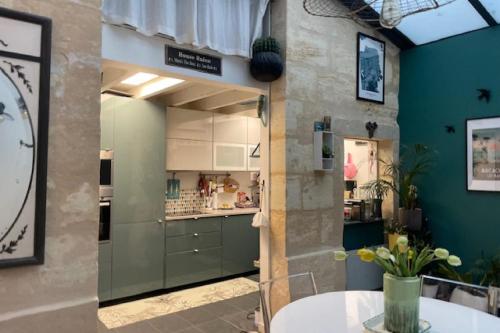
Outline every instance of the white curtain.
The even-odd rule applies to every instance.
[[[173,37],[179,44],[190,44],[200,48],[207,47],[227,55],[237,55],[249,58],[251,54],[251,46],[254,40],[261,36],[263,19],[269,0],[103,0],[102,10],[104,22],[115,24],[128,24],[144,35],[150,36],[160,33]]]

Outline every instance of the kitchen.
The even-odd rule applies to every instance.
[[[234,86],[228,87],[216,82],[207,82],[139,66],[111,61],[104,61],[101,103],[101,210],[99,234],[99,301],[105,305],[172,291],[255,274],[259,272],[259,229],[252,226],[254,215],[260,212],[261,193],[264,185],[260,172],[261,119],[258,115],[266,106],[260,90]]]

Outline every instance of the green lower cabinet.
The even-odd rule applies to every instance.
[[[164,274],[164,224],[155,222],[146,222],[144,223],[118,224],[113,226],[113,238],[112,283],[112,299],[130,296],[163,288]]]
[[[259,259],[259,230],[251,226],[253,215],[236,215],[232,216],[223,217],[222,222],[222,241],[223,245],[222,262],[222,272],[223,276],[245,273],[255,270],[254,261]]]
[[[98,297],[100,302],[106,301],[111,299],[111,269],[112,246],[110,242],[104,243],[99,243],[98,264]]]
[[[184,252],[168,254],[166,256],[166,274],[165,287],[169,288],[188,284],[207,280],[217,278],[221,276],[221,256],[222,250],[220,246],[216,248],[204,249],[195,249]]]

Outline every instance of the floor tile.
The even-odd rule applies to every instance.
[[[189,309],[198,307],[249,294],[254,293],[258,290],[258,284],[254,281],[242,277],[188,289],[173,292],[158,296],[120,304],[99,309],[99,319],[109,328],[116,328],[153,318],[170,314]],[[213,309],[215,313],[218,309]]]
[[[210,304],[205,306],[204,309],[208,311],[214,315],[215,317],[219,317],[236,313],[241,311],[242,310],[238,308],[234,306],[233,306],[226,300],[227,301],[222,301]]]
[[[259,306],[259,300],[258,293],[254,293],[243,296],[237,297],[236,297],[232,299],[228,300],[229,304],[242,310],[249,311],[253,310],[257,307]]]
[[[204,308],[207,306],[203,306],[201,307],[193,308],[191,309],[178,312],[177,315],[188,321],[193,325],[197,325],[214,319],[216,316]]]
[[[228,322],[242,330],[249,331],[255,331],[256,329],[254,322],[254,316],[249,316],[249,312],[247,311],[242,311],[234,314],[230,314],[222,316],[221,319]]]
[[[219,318],[196,326],[199,329],[204,333],[240,333],[242,329],[239,329],[227,322]]]
[[[199,329],[195,327],[191,327],[189,328],[175,333],[205,333]],[[215,331],[214,333],[216,333]]]
[[[176,314],[171,314],[162,316],[147,320],[149,324],[161,332],[176,333],[191,327],[190,322],[180,316]]]
[[[113,330],[113,333],[159,333],[159,331],[154,328],[145,321],[144,322],[140,322],[120,327]]]

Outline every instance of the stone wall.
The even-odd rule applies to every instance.
[[[53,19],[50,118],[48,164],[48,183],[45,265],[2,269],[0,275],[0,332],[18,333],[37,332],[96,332],[97,296],[97,257],[99,146],[100,131],[99,124],[100,58],[101,47],[100,0],[72,1],[50,0],[0,0],[0,6],[48,17]]]
[[[280,41],[285,59],[285,75],[271,85],[271,251],[272,277],[307,271],[314,272],[320,292],[345,289],[345,267],[343,263],[334,263],[333,251],[343,245],[343,137],[367,138],[365,122],[376,121],[379,126],[374,139],[382,141],[380,148],[385,156],[396,157],[399,140],[399,130],[396,120],[398,112],[399,64],[399,49],[386,40],[386,60],[385,105],[356,101],[356,52],[358,31],[383,39],[379,33],[349,20],[310,16],[302,7],[302,1],[290,0],[277,0],[272,3],[272,35]],[[313,164],[313,121],[322,120],[324,116],[331,116],[335,143],[335,172],[315,172]],[[275,307],[286,301],[275,299]]]

